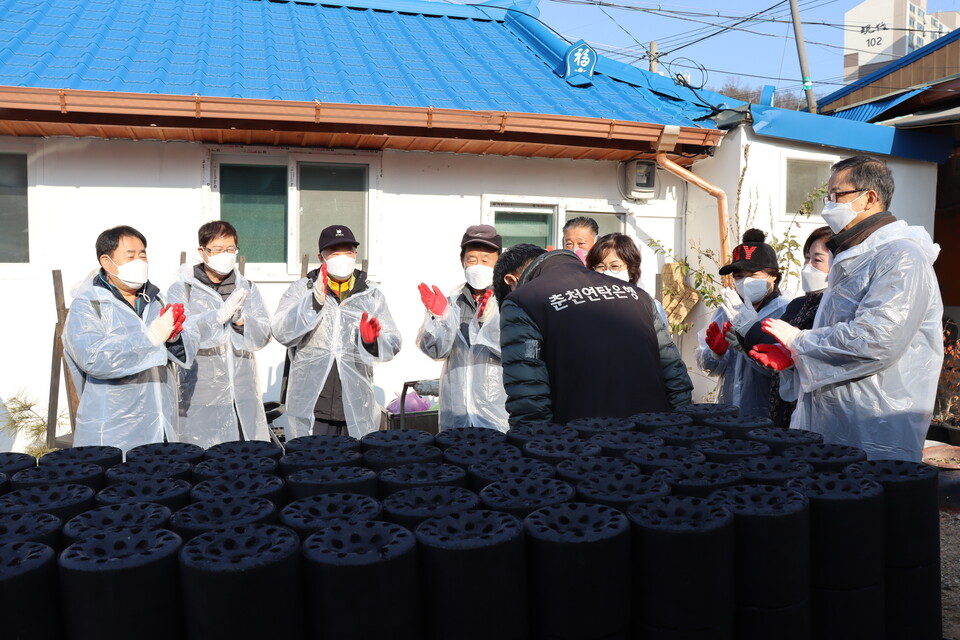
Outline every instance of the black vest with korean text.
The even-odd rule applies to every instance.
[[[565,251],[541,257],[528,268],[534,271],[525,275],[525,282],[508,297],[528,314],[539,328],[543,339],[540,356],[546,365],[550,381],[552,408],[555,422],[562,423],[581,417],[625,417],[642,412],[671,410],[666,394],[653,315],[653,299],[644,291],[630,284],[588,269],[573,255]]]

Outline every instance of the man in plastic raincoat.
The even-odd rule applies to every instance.
[[[167,295],[169,301],[184,304],[188,318],[187,325],[198,336],[199,350],[191,368],[179,370],[179,441],[193,443],[205,448],[230,440],[269,440],[269,433],[260,391],[255,354],[270,342],[270,318],[256,285],[239,274],[235,268],[238,246],[238,232],[229,222],[214,221],[202,225],[198,231],[200,263],[184,265]]]
[[[382,293],[363,271],[356,269],[356,248],[359,244],[350,229],[344,225],[332,225],[322,230],[319,240],[321,266],[291,285],[283,295],[273,319],[273,336],[290,350],[291,363],[286,401],[286,412],[289,423],[287,439],[312,434],[341,434],[359,437],[379,427],[380,409],[374,395],[372,365],[391,360],[401,348],[401,338]]]
[[[436,360],[445,360],[440,382],[440,402],[439,425],[441,429],[457,427],[484,427],[507,431],[508,424],[500,358],[500,322],[498,306],[492,295],[493,268],[502,249],[502,238],[491,225],[475,225],[468,228],[461,240],[461,261],[467,281],[460,285],[447,297],[435,286],[420,285],[421,300],[426,308],[426,316],[417,337],[417,345],[424,354]]]
[[[882,160],[859,155],[835,164],[828,185],[829,192],[822,215],[836,234],[827,245],[834,254],[826,290],[811,330],[802,331],[780,320],[766,320],[763,327],[787,349],[798,372],[800,397],[790,427],[822,432],[825,442],[862,447],[870,459],[920,460],[923,443],[930,421],[943,357],[942,304],[933,264],[940,250],[925,230],[898,220],[886,210],[895,190],[892,175]],[[761,361],[771,357],[761,353]]]
[[[120,226],[102,232],[95,243],[100,267],[70,291],[74,298],[62,333],[65,353],[72,380],[80,395],[73,446],[94,445],[116,446],[125,451],[142,444],[176,439],[177,405],[176,375],[169,365],[190,366],[196,351],[196,341],[189,331],[181,333],[184,318],[182,310],[165,304],[157,287],[149,282],[145,237],[132,227]]]

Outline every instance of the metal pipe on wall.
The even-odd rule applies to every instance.
[[[728,212],[726,195],[723,190],[696,175],[667,157],[667,153],[672,152],[675,148],[680,131],[677,125],[669,125],[664,127],[656,144],[656,162],[660,167],[688,183],[697,187],[717,199],[718,218],[720,237],[720,264],[726,263],[730,255],[730,250],[728,232]]]

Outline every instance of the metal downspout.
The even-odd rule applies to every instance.
[[[730,254],[728,231],[728,214],[726,194],[722,189],[704,180],[668,158],[666,154],[674,150],[680,133],[679,127],[675,125],[666,125],[663,129],[655,146],[656,152],[656,161],[659,166],[683,180],[697,187],[716,198],[718,210],[718,219],[720,235],[720,263],[724,264],[728,261]]]

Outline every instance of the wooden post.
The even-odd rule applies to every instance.
[[[178,264],[182,265],[186,263],[186,251],[182,251],[180,255],[180,263]]]
[[[57,422],[56,418],[58,411],[61,363],[63,348],[61,339],[62,325],[57,323],[54,329],[50,382],[50,387],[48,401],[46,444],[48,448],[55,448]]]
[[[245,264],[246,260],[244,255],[239,258],[239,265],[238,269],[241,276],[243,276],[245,272]]]
[[[309,254],[303,254],[301,262],[301,277],[306,277],[308,272],[309,264]]]
[[[52,270],[57,320],[54,330],[54,334],[51,367],[50,394],[48,400],[47,431],[47,446],[54,449],[56,442],[56,434],[59,411],[59,396],[61,373],[66,382],[67,400],[72,434],[76,421],[76,411],[79,400],[77,392],[70,377],[66,361],[63,356],[64,350],[62,340],[62,333],[68,313],[65,303],[61,270]]]

